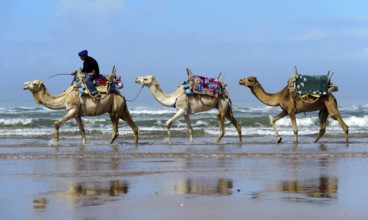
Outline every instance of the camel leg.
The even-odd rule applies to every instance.
[[[133,120],[131,116],[127,106],[125,102],[125,106],[123,111],[120,116],[121,119],[127,122],[129,126],[130,126],[132,130],[134,135],[135,143],[137,146],[138,142],[138,128],[134,121]]]
[[[283,111],[282,112],[277,115],[277,116],[272,118],[270,115],[270,123],[274,131],[277,138],[277,143],[280,143],[282,140],[281,136],[279,134],[275,124],[276,122],[277,121],[282,118],[286,116],[287,114],[287,112]]]
[[[128,123],[128,124],[131,128],[133,132],[135,141],[135,144],[138,144],[138,127],[134,121],[133,120],[128,110],[121,118],[122,119]]]
[[[289,113],[289,117],[290,117],[292,123],[293,131],[294,135],[295,143],[298,143],[298,128],[296,120],[296,115],[292,112],[293,113]]]
[[[242,134],[241,127],[238,123],[233,114],[232,108],[230,105],[225,116],[229,121],[233,124],[237,131],[239,139],[239,142],[242,143]]]
[[[340,115],[337,105],[336,98],[335,100],[331,94],[327,100],[326,99],[325,105],[327,109],[330,116],[335,120],[337,120],[340,125],[344,131],[345,137],[347,143],[349,142],[348,133],[348,127],[343,120]],[[332,100],[331,95],[333,98]]]
[[[60,126],[70,119],[75,117],[77,114],[77,109],[73,109],[75,108],[71,109],[70,109],[65,116],[60,119],[56,121],[55,120],[54,127],[54,145],[57,145],[59,140],[59,130]]]
[[[225,128],[224,124],[225,118],[225,114],[224,112],[220,112],[220,110],[217,114],[218,123],[220,128],[220,132],[217,139],[217,142],[221,142],[220,141],[224,135],[225,133]]]
[[[80,116],[76,116],[75,118],[77,122],[79,129],[82,139],[82,144],[85,145],[86,145],[86,139],[84,126]]]
[[[184,118],[186,122],[188,128],[188,132],[190,140],[190,142],[193,142],[193,136],[192,138],[193,131],[189,116],[190,115],[184,115]]]
[[[118,130],[119,118],[114,116],[110,115],[110,117],[112,124],[112,136],[109,144],[113,144],[113,143],[118,136],[119,134],[118,135]]]
[[[320,128],[319,133],[315,141],[315,143],[317,143],[321,137],[325,134],[326,128],[326,124],[328,116],[328,113],[327,108],[323,108],[325,109],[320,110],[318,115],[319,115],[320,124]]]
[[[179,109],[177,113],[170,119],[165,123],[167,128],[168,136],[170,143],[171,141],[171,133],[170,128],[172,124],[172,123],[185,114],[185,113],[184,109]]]

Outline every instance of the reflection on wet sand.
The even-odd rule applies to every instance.
[[[298,202],[317,203],[331,201],[337,199],[338,185],[338,181],[337,177],[331,175],[329,170],[334,162],[328,158],[322,158],[319,159],[316,169],[310,170],[308,164],[308,159],[303,159],[293,158],[289,160],[285,160],[282,165],[290,171],[289,179],[282,181],[276,181],[268,185],[264,191],[252,194],[252,198],[258,198],[269,192],[273,193],[277,192],[285,194],[280,197],[289,202]],[[309,176],[309,174],[313,174],[313,176]]]
[[[188,178],[188,179],[180,181],[175,185],[175,192],[178,194],[187,194],[208,195],[230,195],[232,194],[233,182],[232,180],[224,179],[223,178],[217,179],[198,179]]]
[[[122,183],[118,180],[114,180],[110,181],[104,181],[86,182],[68,183],[67,185],[67,189],[64,194],[67,196],[71,196],[78,197],[83,196],[87,197],[92,196],[90,197],[97,196],[118,196],[129,193],[128,192],[128,183],[124,181]]]
[[[45,198],[37,198],[39,199],[34,199],[33,202],[33,209],[37,211],[42,213],[46,208],[46,205],[49,204],[49,200]]]
[[[279,192],[291,194],[302,194],[310,198],[318,198],[332,200],[337,198],[338,182],[337,178],[333,177],[324,177],[324,176],[317,179],[314,179],[302,181],[299,180],[285,181],[279,183],[268,187],[267,191],[274,192]],[[291,202],[306,201],[299,195],[288,195],[284,198]]]
[[[113,201],[117,199],[113,197],[121,196],[128,193],[129,185],[126,181],[113,180],[111,181],[104,181],[82,182],[78,182],[68,183],[63,187],[63,190],[54,192],[52,193],[61,197],[71,203],[80,205],[85,206],[97,205],[101,205],[108,201]],[[45,209],[50,202],[44,198],[33,199],[34,204],[33,208],[39,211]]]

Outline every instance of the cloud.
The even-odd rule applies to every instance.
[[[153,13],[160,9],[166,5],[166,0],[151,0],[142,7],[138,13],[141,16],[145,16]]]
[[[366,61],[368,58],[368,48],[366,47],[364,48],[358,49],[354,51],[348,51],[344,53],[340,56],[338,57],[342,60],[351,60],[358,61],[356,60]]]
[[[354,28],[344,29],[339,31],[340,34],[345,37],[354,38],[367,39],[368,37],[368,28],[364,27],[365,28]]]
[[[267,43],[280,42],[301,41],[312,41],[327,38],[333,35],[332,32],[322,31],[323,30],[314,29],[302,34],[296,35],[287,34],[283,33],[266,35],[262,36],[251,36],[253,35],[247,36],[230,36],[226,37],[224,41],[228,43]]]
[[[299,35],[292,37],[292,40],[297,41],[310,41],[322,39],[326,38],[331,36],[332,34],[328,32],[322,30],[314,29],[315,30],[311,30],[301,35]]]
[[[57,7],[56,14],[62,16],[72,14],[79,14],[81,15],[92,14],[90,13],[99,15],[104,16],[116,15],[117,14],[123,10],[125,6],[125,4],[124,0],[76,0],[72,1],[68,0],[60,0]]]

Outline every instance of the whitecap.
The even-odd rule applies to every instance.
[[[27,125],[31,124],[33,120],[31,119],[14,118],[10,119],[0,119],[0,126],[1,124],[4,125]]]
[[[362,117],[352,116],[345,118],[343,118],[343,119],[348,126],[364,127],[368,127],[368,116],[366,115]],[[331,121],[331,125],[336,126],[340,126],[336,120],[332,120],[334,121]]]

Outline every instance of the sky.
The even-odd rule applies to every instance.
[[[343,102],[367,102],[367,92],[363,91],[367,84],[368,44],[368,1],[362,0],[280,0],[276,1],[220,0],[34,0],[0,0],[0,71],[4,80],[0,88],[0,103],[17,102],[33,100],[31,93],[23,90],[24,82],[36,79],[43,80],[50,93],[56,95],[62,92],[70,85],[72,78],[68,76],[49,77],[54,74],[69,73],[81,67],[82,63],[78,56],[78,52],[85,49],[98,61],[102,74],[110,73],[114,64],[124,81],[123,95],[128,99],[134,98],[141,87],[133,82],[137,76],[155,75],[163,90],[168,93],[172,92],[187,78],[186,67],[190,68],[194,74],[216,78],[220,72],[224,74],[224,80],[234,103],[243,104],[257,102],[248,88],[238,85],[239,79],[249,76],[256,76],[267,92],[275,93],[282,89],[293,74],[296,65],[300,74],[313,75],[323,75],[330,71],[335,73],[331,81],[339,86],[339,91],[333,94]],[[146,87],[137,98],[136,102],[155,102]]]

